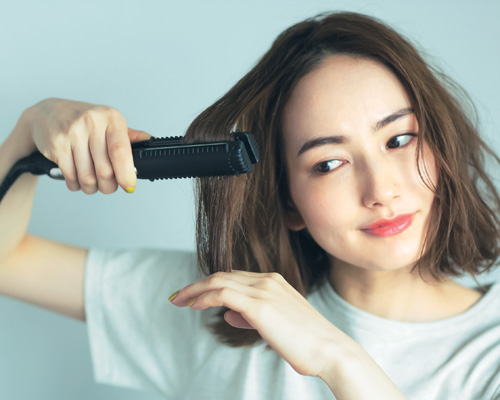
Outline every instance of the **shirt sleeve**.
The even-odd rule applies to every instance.
[[[178,399],[183,387],[188,383],[188,373],[193,357],[192,349],[201,323],[200,315],[193,310],[174,307],[167,299],[175,291],[200,278],[196,270],[196,259],[194,254],[180,251],[148,250],[104,250],[92,249],[88,256],[85,275],[85,306],[90,346],[95,378],[97,382],[159,393],[166,399]]]

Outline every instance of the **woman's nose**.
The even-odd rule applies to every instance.
[[[372,165],[368,165],[363,172],[363,179],[361,179],[361,185],[362,201],[365,206],[370,208],[377,207],[388,207],[392,205],[394,201],[400,197],[402,186],[399,180],[399,172],[389,164],[379,163]]]

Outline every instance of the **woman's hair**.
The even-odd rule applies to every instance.
[[[254,133],[260,147],[261,159],[252,173],[243,176],[202,178],[197,181],[197,246],[199,266],[205,274],[236,269],[258,272],[278,272],[303,295],[328,276],[330,265],[325,251],[317,245],[305,229],[297,232],[287,229],[287,213],[294,208],[289,193],[282,132],[283,110],[294,88],[300,79],[319,66],[327,56],[340,54],[377,61],[395,74],[407,92],[419,125],[419,138],[416,163],[421,155],[424,140],[434,154],[438,175],[436,188],[429,184],[435,195],[430,224],[420,258],[415,267],[430,274],[436,279],[468,273],[473,275],[491,269],[500,253],[500,199],[494,185],[485,172],[484,155],[490,155],[496,163],[500,160],[479,137],[476,127],[475,110],[465,93],[448,78],[428,65],[410,42],[386,25],[371,17],[345,12],[318,16],[296,24],[282,33],[255,67],[220,99],[204,111],[193,121],[186,134],[186,141],[195,142],[231,139],[233,129]],[[221,341],[234,346],[247,345],[260,339],[256,331],[235,329],[224,322],[221,312],[211,326]],[[425,171],[419,171],[422,179],[427,182]]]

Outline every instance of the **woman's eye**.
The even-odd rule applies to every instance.
[[[314,171],[322,174],[330,172],[342,165],[344,163],[340,160],[328,160],[330,161],[325,161],[317,164],[314,168]]]
[[[397,148],[399,147],[403,147],[409,143],[412,139],[412,138],[417,136],[418,135],[411,133],[413,134],[405,134],[396,136],[390,139],[387,143],[386,148],[391,149]]]

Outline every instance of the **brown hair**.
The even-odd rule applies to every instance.
[[[197,117],[187,131],[186,140],[193,142],[229,139],[234,128],[254,133],[260,146],[261,158],[253,173],[238,177],[201,178],[197,182],[198,212],[197,221],[197,245],[199,266],[205,274],[236,269],[258,272],[278,272],[302,294],[306,294],[327,277],[329,262],[325,251],[316,244],[306,230],[295,232],[287,229],[286,216],[291,206],[283,154],[282,119],[283,110],[297,82],[316,67],[329,55],[342,54],[375,60],[389,68],[402,83],[409,96],[420,128],[419,132],[434,154],[439,177],[435,190],[435,201],[423,253],[415,268],[426,268],[436,279],[468,273],[473,275],[492,268],[500,253],[500,196],[485,171],[484,156],[489,153],[496,162],[500,160],[480,138],[475,127],[475,110],[465,93],[446,76],[426,64],[412,44],[386,25],[371,17],[353,13],[335,13],[306,20],[291,27],[281,34],[257,65],[220,99]],[[257,332],[233,328],[223,321],[221,312],[212,327],[220,340],[234,346],[252,344],[259,338]],[[421,153],[423,141],[419,141],[417,159]],[[425,172],[419,171],[424,180]]]

